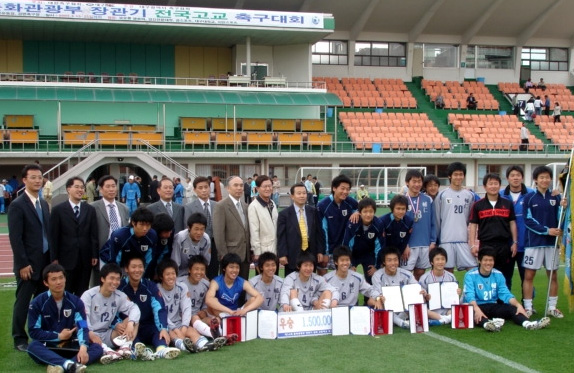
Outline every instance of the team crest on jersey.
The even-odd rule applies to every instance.
[[[175,294],[174,296],[174,300],[178,300],[179,298],[179,294]]]
[[[470,199],[466,198],[465,199],[465,204],[468,204],[470,201]]]
[[[551,200],[549,201],[551,206],[555,206],[556,202],[555,200]]]
[[[496,289],[497,285],[496,283],[492,283],[491,286],[493,289]]]
[[[94,306],[94,312],[96,312],[97,313],[99,309],[99,306],[95,305],[97,306]]]
[[[367,235],[369,239],[373,239],[375,237],[375,233],[373,232],[369,232]]]
[[[274,293],[279,294],[281,289],[279,288],[275,288],[273,289]]]
[[[407,232],[400,232],[400,238],[404,238],[405,237]]]
[[[202,300],[205,296],[205,293],[204,292],[200,292],[199,296]]]
[[[189,249],[188,248],[184,248],[183,250],[183,254],[187,254],[185,255],[189,254]]]
[[[483,290],[483,284],[478,284],[478,288],[479,290]]]
[[[346,209],[341,211],[342,216],[347,216],[347,212],[348,213]]]
[[[422,205],[424,208],[428,207],[428,203],[427,202],[423,202]]]
[[[160,244],[164,246],[167,245],[168,241],[168,239],[161,239],[160,242]]]
[[[448,204],[452,204],[452,198],[446,198],[446,203]]]
[[[349,286],[349,293],[353,293],[354,289],[354,283],[350,283]]]
[[[314,287],[312,286],[310,286],[309,290],[310,292],[314,292]]]
[[[115,301],[113,301],[111,305],[112,308],[116,308],[117,306]]]
[[[72,310],[70,309],[64,309],[63,312],[64,317],[66,317],[67,318],[71,316],[72,312]]]
[[[140,301],[142,302],[146,302],[147,300],[147,295],[145,294],[140,294]]]
[[[142,252],[147,252],[147,251],[149,247],[148,245],[141,245],[140,248]]]

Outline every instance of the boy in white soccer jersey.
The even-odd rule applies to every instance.
[[[140,318],[140,311],[136,304],[130,301],[125,294],[117,289],[120,283],[121,275],[121,268],[116,263],[108,263],[101,268],[100,275],[101,285],[92,288],[83,293],[81,299],[85,306],[87,322],[90,330],[89,335],[90,341],[101,344],[105,353],[100,360],[103,365],[125,358],[132,358],[131,348],[133,340],[137,334],[137,324]],[[116,323],[120,313],[128,316],[120,323]],[[113,348],[120,348],[115,352]]]
[[[178,277],[186,277],[189,273],[189,261],[192,256],[197,255],[203,255],[208,263],[211,261],[211,240],[208,234],[205,232],[207,224],[207,219],[203,213],[192,213],[187,220],[187,225],[188,229],[183,230],[177,233],[174,238],[173,247],[171,254],[171,259],[175,261],[178,266]]]
[[[168,259],[161,262],[157,268],[157,275],[161,282],[158,287],[168,311],[168,329],[173,345],[183,351],[195,352],[210,351],[217,350],[226,343],[226,338],[217,338],[211,343],[205,336],[201,336],[190,324],[192,315],[192,307],[190,298],[188,288],[184,283],[177,281],[177,274],[178,266],[173,260]]]
[[[431,270],[420,277],[419,282],[422,288],[428,293],[428,285],[432,283],[453,282],[457,282],[457,281],[453,274],[445,270],[445,266],[447,261],[447,252],[442,247],[438,247],[430,251],[429,256],[429,261],[431,266]],[[428,311],[429,325],[436,325],[447,324],[451,322],[451,309],[439,308],[441,309],[430,310]],[[462,290],[458,289],[457,292],[460,297],[461,291]],[[427,301],[431,299],[429,294],[426,298]]]
[[[206,259],[201,255],[194,255],[189,260],[189,274],[182,282],[186,284],[189,291],[192,307],[192,315],[191,324],[200,334],[209,338],[216,338],[221,336],[220,326],[220,322],[218,318],[212,315],[207,312],[207,305],[205,302],[205,297],[209,288],[209,282],[206,278],[206,273],[208,266]]]
[[[432,205],[433,201],[431,197],[422,193],[421,190],[423,183],[423,174],[418,170],[410,170],[406,173],[405,180],[408,189],[406,195],[409,202],[407,209],[407,216],[409,216],[414,220],[413,228],[408,243],[406,256],[408,257],[407,265],[402,268],[412,271],[417,280],[425,273],[426,269],[430,268],[429,257],[429,251],[434,249],[436,244],[436,237],[435,218]]]
[[[447,271],[452,272],[455,266],[460,270],[468,269],[476,266],[476,260],[471,251],[468,241],[468,225],[471,207],[475,199],[474,193],[462,187],[466,173],[466,166],[460,162],[452,162],[447,168],[447,172],[450,182],[450,187],[438,193],[434,201],[434,209],[438,242],[447,251],[448,259],[446,266]]]
[[[347,246],[339,246],[334,249],[333,254],[334,262],[336,267],[336,271],[331,271],[324,276],[326,282],[333,286],[336,290],[333,294],[332,306],[354,306],[358,304],[358,299],[359,293],[363,294],[367,300],[367,305],[378,309],[382,309],[383,305],[380,297],[377,297],[377,292],[373,292],[372,286],[366,282],[365,277],[361,274],[350,269],[352,252]]]
[[[285,278],[283,285],[281,289],[280,300],[281,310],[285,312],[296,311],[326,309],[331,308],[332,302],[332,296],[335,290],[333,286],[327,283],[323,277],[314,273],[315,265],[314,257],[311,253],[305,252],[298,257],[297,266],[298,271],[290,274]]]
[[[276,311],[278,307],[281,288],[284,280],[275,274],[279,265],[279,261],[276,255],[271,252],[263,252],[258,259],[258,267],[260,275],[253,277],[249,281],[253,287],[263,296],[263,303],[259,309]],[[247,299],[251,298],[248,294]]]
[[[376,271],[372,278],[373,293],[377,295],[376,299],[380,298],[384,305],[385,298],[382,295],[382,286],[401,286],[409,284],[416,284],[417,282],[412,273],[402,268],[399,268],[399,250],[393,247],[386,247],[382,252],[381,258],[382,262],[382,268]],[[409,328],[408,313],[404,312],[393,313],[393,320],[394,324],[402,328]],[[427,294],[425,290],[420,291],[426,299]]]

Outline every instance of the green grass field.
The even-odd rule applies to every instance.
[[[135,362],[123,361],[107,366],[96,364],[89,367],[90,372],[149,372],[163,369],[178,372],[189,370],[196,372],[242,372],[263,371],[282,372],[305,371],[313,372],[332,371],[376,372],[385,371],[430,371],[503,372],[509,371],[572,372],[572,351],[574,347],[574,327],[565,296],[559,298],[559,307],[567,314],[563,320],[554,319],[547,329],[536,331],[528,331],[508,321],[500,333],[489,333],[481,329],[454,330],[447,326],[432,327],[430,333],[411,334],[406,330],[395,328],[395,334],[377,337],[365,336],[330,336],[299,338],[283,340],[255,340],[226,347],[219,351],[191,355],[187,353],[172,361]],[[37,365],[25,354],[12,349],[11,326],[11,316],[14,297],[14,288],[0,288],[0,316],[3,321],[0,331],[0,372],[40,372],[46,369]],[[535,299],[535,308],[543,313],[547,282],[544,273],[540,272],[535,279],[538,295]],[[563,267],[558,278],[563,279]],[[460,281],[464,273],[457,273]],[[516,272],[515,283],[519,278]]]

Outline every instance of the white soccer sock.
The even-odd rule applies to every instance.
[[[207,338],[203,336],[201,336],[195,344],[198,348],[201,348],[205,346],[208,342]]]
[[[185,351],[187,350],[183,341],[183,340],[178,338],[174,342],[174,346],[179,349],[183,351]]]
[[[550,296],[552,297],[549,297],[549,305],[548,309],[551,310],[552,310],[556,309],[557,302],[558,300],[558,296],[553,296],[555,297]]]
[[[303,311],[304,309],[301,303],[298,298],[294,298],[290,300],[290,304],[293,310],[296,311]]]
[[[533,306],[532,305],[532,299],[523,299],[524,307],[527,310],[532,310]]]
[[[194,328],[202,335],[208,337],[212,337],[211,330],[209,326],[204,322],[200,320],[196,320],[193,324],[193,328]]]
[[[109,347],[104,343],[102,343],[102,347],[104,351],[104,353],[110,352],[111,351],[115,351]]]

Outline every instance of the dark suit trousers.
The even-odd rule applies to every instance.
[[[214,238],[212,236],[211,241],[211,259],[207,269],[207,277],[211,280],[216,277],[219,273],[219,267],[220,263],[219,263],[217,250],[215,244]]]
[[[249,280],[250,264],[249,260],[245,262],[242,262],[240,265],[240,271],[239,276],[246,280],[246,281]]]
[[[27,319],[30,302],[33,296],[36,296],[47,290],[44,285],[42,279],[25,281],[16,275],[17,285],[15,296],[16,298],[13,309],[12,326],[12,334],[15,346],[24,343],[28,343],[28,336],[25,327]]]
[[[66,291],[70,292],[79,297],[87,290],[89,289],[89,285],[92,271],[91,258],[89,263],[81,263],[82,259],[80,258],[78,262],[76,267],[72,269],[66,269]]]

